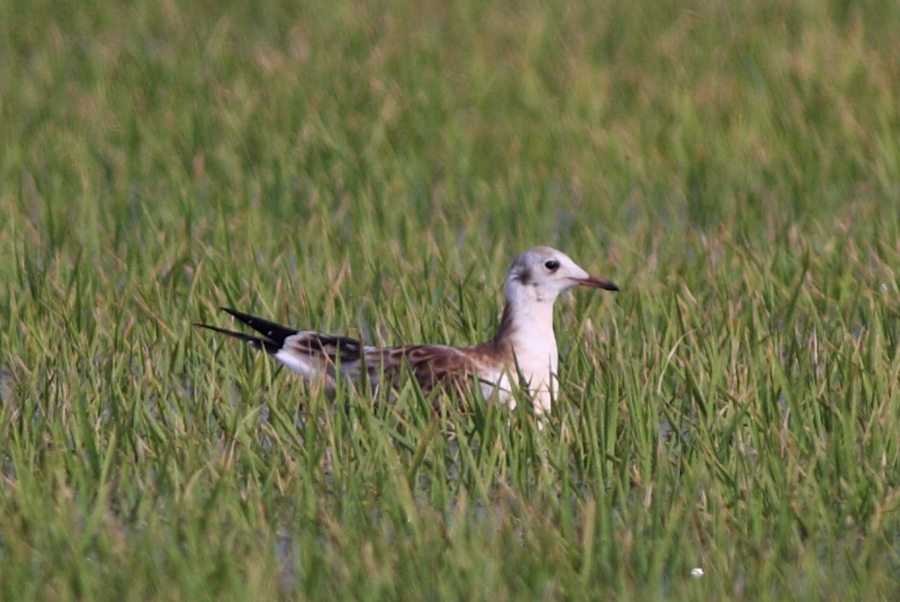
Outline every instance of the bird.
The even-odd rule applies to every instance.
[[[324,383],[327,389],[333,391],[339,378],[359,379],[365,375],[374,389],[383,384],[396,387],[406,366],[425,395],[430,395],[437,387],[463,394],[479,387],[484,399],[496,399],[514,409],[516,386],[528,393],[535,415],[550,413],[558,392],[558,349],[553,326],[553,305],[560,294],[575,286],[620,291],[613,281],[592,276],[561,251],[545,246],[539,246],[524,251],[515,258],[505,280],[505,303],[499,325],[494,336],[484,343],[463,347],[435,344],[423,344],[382,347],[368,345],[354,338],[291,328],[230,308],[220,308],[259,334],[248,334],[202,323],[195,326],[242,340],[254,348],[266,352],[283,365],[310,381]]]

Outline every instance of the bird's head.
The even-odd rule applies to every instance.
[[[552,303],[561,292],[577,286],[597,288],[618,292],[619,287],[611,281],[592,276],[561,251],[545,246],[538,246],[523,252],[515,259],[506,279],[505,290],[507,301],[514,302],[527,300]]]

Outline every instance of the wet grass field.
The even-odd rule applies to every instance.
[[[0,0],[0,598],[6,600],[818,600],[896,600],[900,594],[900,239],[900,6],[892,2],[673,1],[413,1],[209,3]],[[620,284],[620,294],[575,290],[556,305],[562,389],[547,428],[539,429],[523,403],[513,411],[472,398],[465,413],[445,398],[438,416],[411,381],[376,405],[348,382],[331,398],[245,346],[190,327],[197,321],[233,327],[221,304],[295,326],[360,337],[377,344],[436,342],[464,345],[487,340],[498,323],[505,272],[516,253],[539,243],[560,248],[590,272]]]

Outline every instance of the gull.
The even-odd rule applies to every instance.
[[[619,291],[619,287],[611,281],[591,276],[564,253],[546,246],[538,246],[523,252],[513,262],[505,281],[505,304],[499,326],[494,337],[485,343],[462,348],[435,344],[380,347],[366,345],[354,338],[294,329],[229,308],[220,308],[260,334],[253,335],[199,323],[194,325],[245,341],[252,347],[266,352],[287,367],[312,382],[323,382],[328,390],[334,390],[339,374],[344,378],[360,379],[365,373],[374,389],[381,383],[396,385],[406,365],[426,396],[437,387],[463,392],[469,391],[477,381],[484,399],[496,398],[514,408],[513,383],[528,391],[536,415],[550,412],[558,390],[558,349],[553,327],[553,304],[560,293],[577,286]]]

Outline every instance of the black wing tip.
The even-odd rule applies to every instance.
[[[259,319],[257,317],[228,307],[220,306],[219,309],[242,321],[246,323],[249,320]]]
[[[263,350],[270,354],[276,354],[281,348],[281,346],[266,338],[230,330],[207,324],[194,322],[193,326],[209,330],[235,338],[245,342],[255,349]]]
[[[246,313],[227,307],[220,307],[221,310],[229,314],[244,324],[260,333],[263,338],[276,344],[279,348],[283,347],[287,338],[297,333],[297,329],[287,327],[277,323]]]
[[[206,329],[225,334],[230,334],[246,336],[241,333],[225,329],[215,326],[203,323],[195,322],[191,326]]]

